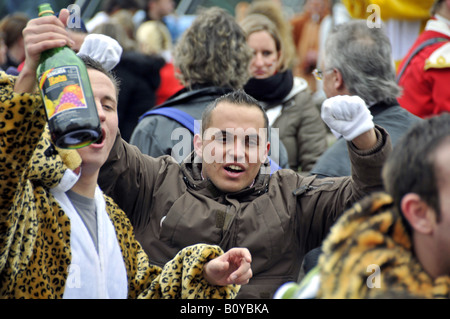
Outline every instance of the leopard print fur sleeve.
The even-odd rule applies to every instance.
[[[119,244],[123,253],[128,276],[129,288],[129,298],[156,299],[231,299],[235,298],[240,288],[240,285],[216,286],[211,285],[203,278],[203,267],[205,263],[223,254],[222,249],[218,246],[200,244],[189,246],[180,251],[177,255],[162,268],[151,264],[147,255],[135,238],[132,226],[125,213],[106,195],[107,210],[118,234]]]

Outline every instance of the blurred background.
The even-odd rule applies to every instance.
[[[50,3],[55,10],[63,8],[67,8],[70,4],[77,4],[81,9],[82,19],[86,21],[93,17],[97,12],[101,10],[103,0],[23,0],[19,1],[15,0],[0,0],[0,19],[10,13],[19,12],[24,12],[31,18],[37,17],[37,8],[40,3]],[[174,14],[179,15],[194,15],[199,7],[205,7],[218,6],[224,8],[234,15],[236,5],[240,2],[244,2],[239,0],[174,0],[176,9]],[[302,7],[305,0],[281,0],[286,15],[289,17],[302,10]],[[146,0],[141,0],[143,7],[145,7]],[[250,3],[253,1],[243,1]]]

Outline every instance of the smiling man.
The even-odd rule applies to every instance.
[[[314,177],[304,177],[291,170],[281,169],[270,175],[268,152],[271,146],[267,141],[267,117],[259,103],[240,89],[218,98],[208,106],[202,116],[202,132],[194,137],[195,150],[180,164],[170,156],[154,158],[141,154],[137,147],[128,144],[118,137],[107,161],[100,171],[99,184],[127,213],[134,226],[137,238],[149,255],[152,262],[161,265],[173,257],[180,248],[196,243],[218,244],[224,250],[234,247],[246,247],[251,251],[253,276],[248,285],[241,288],[237,298],[270,298],[281,283],[297,280],[304,253],[319,245],[330,227],[347,206],[368,193],[381,188],[381,165],[391,149],[389,135],[380,127],[374,127],[371,117],[363,101],[343,96],[330,99],[325,111],[329,116],[328,125],[343,134],[347,140],[354,173],[352,177],[318,180]]]
[[[246,104],[236,104],[227,96],[218,99],[204,110],[202,125],[203,136],[196,134],[194,138],[194,144],[196,155],[203,159],[202,176],[208,178],[219,189],[224,192],[233,193],[251,185],[266,159],[269,151],[270,145],[267,138],[268,121],[266,114],[262,113],[261,109],[254,105],[254,101],[249,99]]]
[[[66,150],[55,147],[50,140],[42,99],[36,88],[36,70],[41,53],[48,49],[61,47],[71,43],[65,28],[69,12],[62,9],[59,19],[54,16],[47,16],[31,20],[23,32],[26,54],[25,65],[18,78],[0,72],[0,155],[1,188],[0,207],[0,293],[1,298],[61,298],[68,299],[111,298],[115,299],[134,298],[233,298],[239,288],[235,285],[246,284],[251,276],[251,257],[247,249],[237,248],[224,253],[218,246],[199,245],[188,247],[163,269],[150,263],[140,244],[136,240],[130,223],[124,212],[108,197],[104,196],[97,184],[98,174],[114,143],[118,129],[117,99],[118,88],[113,76],[103,69],[101,64],[87,57],[83,57],[91,83],[102,130],[102,140],[78,150]]]

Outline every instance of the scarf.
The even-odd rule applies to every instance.
[[[288,95],[291,90],[293,86],[293,75],[291,71],[287,69],[287,71],[276,74],[268,78],[262,79],[251,78],[244,87],[244,91],[259,101],[264,102],[268,104],[278,104]]]

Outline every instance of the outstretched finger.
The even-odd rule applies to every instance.
[[[233,259],[237,261],[236,263],[240,263],[242,258],[243,259],[245,260],[249,263],[251,263],[252,259],[250,251],[246,248],[232,248],[226,253],[230,255],[230,259],[233,260]]]

